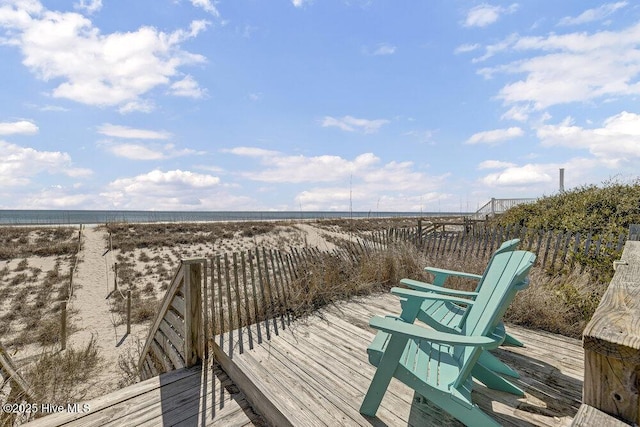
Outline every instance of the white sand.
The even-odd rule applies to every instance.
[[[72,323],[81,329],[70,335],[67,342],[67,346],[72,346],[77,349],[84,348],[93,336],[96,340],[99,348],[99,353],[103,360],[103,368],[100,375],[95,378],[95,384],[92,388],[88,398],[101,395],[109,391],[117,389],[120,376],[120,370],[118,366],[118,356],[128,350],[131,346],[135,347],[137,339],[146,339],[147,325],[131,325],[131,334],[126,337],[126,325],[113,326],[117,319],[117,314],[110,312],[109,298],[123,298],[122,293],[114,290],[113,257],[111,253],[104,254],[107,248],[105,239],[106,231],[88,226],[83,232],[84,241],[76,274],[74,278],[74,294],[70,301],[70,308],[78,312],[73,316]]]

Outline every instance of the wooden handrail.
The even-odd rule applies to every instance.
[[[583,405],[573,425],[595,425],[580,413],[589,411],[593,408],[628,423],[640,425],[640,241],[628,240],[625,245],[621,260],[614,262],[615,273],[598,307],[583,333],[583,346],[585,350],[585,372],[583,392]],[[631,226],[630,236],[637,239],[636,226]]]
[[[138,368],[142,378],[146,379],[163,371],[192,366],[202,359],[204,354],[203,305],[202,297],[206,260],[203,258],[183,259],[167,291],[150,329],[138,363]],[[158,363],[153,362],[154,356]]]
[[[17,387],[23,398],[30,402],[34,402],[34,396],[31,387],[18,371],[10,356],[2,344],[0,342],[0,371],[4,371],[9,379]]]

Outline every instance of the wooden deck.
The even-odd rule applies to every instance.
[[[368,325],[369,318],[376,314],[398,313],[399,305],[396,297],[388,294],[334,305],[307,319],[295,322],[283,330],[281,320],[276,321],[279,335],[275,336],[274,325],[270,323],[271,340],[265,340],[266,332],[264,323],[259,325],[262,342],[258,343],[258,330],[255,325],[251,330],[252,350],[249,344],[249,332],[245,329],[242,336],[244,353],[240,354],[239,331],[217,338],[216,356],[225,370],[261,414],[275,425],[316,426],[326,425],[393,426],[460,425],[457,421],[435,409],[413,404],[413,391],[394,379],[375,418],[363,417],[358,410],[374,372],[374,367],[368,363],[366,349],[375,333]],[[581,342],[556,335],[530,331],[516,327],[508,327],[509,333],[524,342],[527,347],[498,349],[495,354],[522,374],[515,382],[526,391],[526,396],[521,398],[502,392],[490,390],[478,383],[474,390],[474,399],[482,409],[507,426],[568,426],[580,407],[583,377],[583,352]]]
[[[396,297],[386,294],[333,305],[306,319],[296,321],[282,329],[282,319],[269,322],[269,340],[264,322],[242,331],[242,355],[240,351],[239,330],[214,339],[218,365],[204,369],[199,365],[161,375],[93,400],[87,414],[54,414],[37,420],[29,425],[55,426],[204,425],[231,426],[259,425],[332,426],[338,425],[389,426],[460,425],[436,409],[413,404],[413,392],[394,379],[375,418],[364,417],[357,412],[375,370],[367,361],[366,349],[374,335],[367,322],[372,315],[397,313],[399,305]],[[484,410],[507,426],[568,426],[580,407],[583,377],[583,351],[580,341],[546,333],[535,332],[515,327],[508,327],[510,333],[525,343],[525,348],[496,349],[496,355],[520,372],[521,378],[514,381],[528,393],[522,398],[490,390],[478,383],[473,398]]]
[[[46,416],[27,424],[29,426],[104,426],[213,426],[262,426],[266,425],[262,418],[253,411],[246,400],[219,366],[202,369],[201,364],[190,368],[185,368],[161,375],[100,397],[88,402],[90,410],[86,413],[69,413],[63,412]]]

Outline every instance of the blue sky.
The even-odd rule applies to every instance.
[[[559,168],[565,168],[565,188],[600,183],[611,178],[635,179],[640,161],[640,6],[630,1],[605,2],[532,0],[523,2],[335,0],[103,0],[56,1],[0,0],[0,209],[276,210],[437,211],[473,211],[492,197],[536,197],[557,192]]]

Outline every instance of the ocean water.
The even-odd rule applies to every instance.
[[[276,220],[343,218],[411,217],[456,216],[465,215],[467,213],[440,212],[436,213],[400,212],[348,212],[326,211],[204,211],[155,211],[103,210],[0,210],[0,225],[57,224],[102,224],[116,222],[178,222]]]

